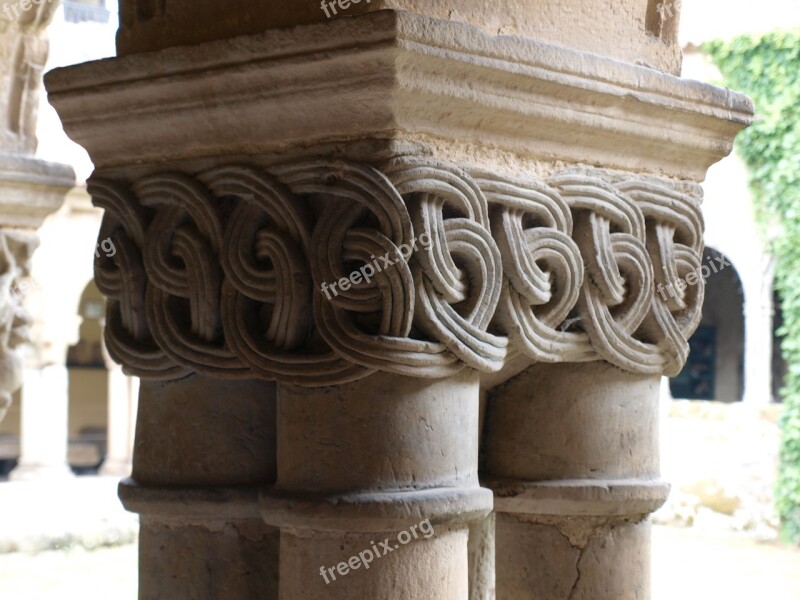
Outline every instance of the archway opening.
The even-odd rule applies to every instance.
[[[686,364],[680,374],[669,382],[673,398],[733,402],[742,401],[744,386],[744,296],[740,278],[736,270],[726,257],[712,248],[707,248],[703,274],[707,273],[703,315],[700,325],[689,341],[690,353]]]

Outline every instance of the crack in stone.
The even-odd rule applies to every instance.
[[[578,559],[576,562],[576,566],[577,576],[570,591],[569,595],[567,600],[573,600],[578,585],[581,579],[582,574],[580,568],[580,563],[586,549],[585,547],[579,549]]]

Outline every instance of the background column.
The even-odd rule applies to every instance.
[[[72,473],[67,463],[68,435],[68,371],[65,365],[50,365],[39,368],[25,368],[21,402],[21,455],[18,466],[10,473],[11,480],[27,480],[45,478],[71,477]]]
[[[128,476],[131,472],[136,419],[139,391],[139,379],[125,375],[120,366],[108,360],[108,413],[107,436],[107,454],[104,462],[100,470],[100,474],[115,476]]]

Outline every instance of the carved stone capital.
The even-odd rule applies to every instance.
[[[30,259],[38,244],[38,238],[35,232],[5,228],[0,228],[0,419],[1,421],[11,403],[13,393],[22,385],[23,367],[23,358],[20,352],[20,346],[29,342],[29,330],[32,320],[30,315],[23,306],[25,279],[30,274]]]
[[[108,296],[107,342],[110,353],[136,376],[171,380],[193,372],[222,377],[260,378],[309,386],[323,386],[358,380],[379,371],[429,378],[448,377],[467,367],[489,374],[502,372],[514,355],[526,363],[606,361],[630,372],[677,375],[688,354],[687,339],[699,322],[704,282],[675,291],[666,301],[655,291],[699,269],[702,256],[702,222],[697,199],[662,181],[570,169],[546,179],[512,178],[466,169],[427,157],[406,156],[375,165],[319,158],[268,166],[238,163],[195,172],[179,171],[149,174],[131,181],[94,177],[88,186],[96,204],[107,210],[100,238],[111,238],[118,252],[95,259],[98,288]]]
[[[470,367],[484,373],[483,385],[490,388],[534,362],[605,361],[632,372],[678,374],[688,351],[686,340],[697,325],[703,282],[662,296],[655,291],[676,283],[700,265],[703,247],[698,184],[708,167],[730,151],[733,135],[752,120],[752,103],[744,96],[642,67],[528,39],[489,35],[465,24],[402,11],[381,12],[194,46],[133,55],[54,71],[47,76],[48,91],[70,135],[87,148],[98,169],[89,191],[108,213],[101,236],[114,238],[117,256],[99,258],[96,279],[109,299],[108,342],[110,353],[140,377],[170,379],[196,372],[221,377],[258,377],[313,387],[356,381],[379,371],[437,379]],[[424,237],[431,245],[406,251]],[[342,279],[361,271],[361,281]],[[364,267],[377,271],[365,281]]]

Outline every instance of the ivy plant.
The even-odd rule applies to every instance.
[[[774,32],[759,36],[741,36],[729,41],[716,41],[705,45],[703,50],[710,55],[722,73],[726,85],[751,97],[756,105],[757,121],[737,138],[736,149],[748,166],[756,213],[755,218],[770,240],[770,251],[776,259],[776,287],[780,297],[784,323],[780,331],[782,353],[787,364],[787,373],[781,393],[784,404],[781,420],[781,442],[779,474],[776,489],[776,507],[781,519],[784,537],[800,545],[800,30]]]

